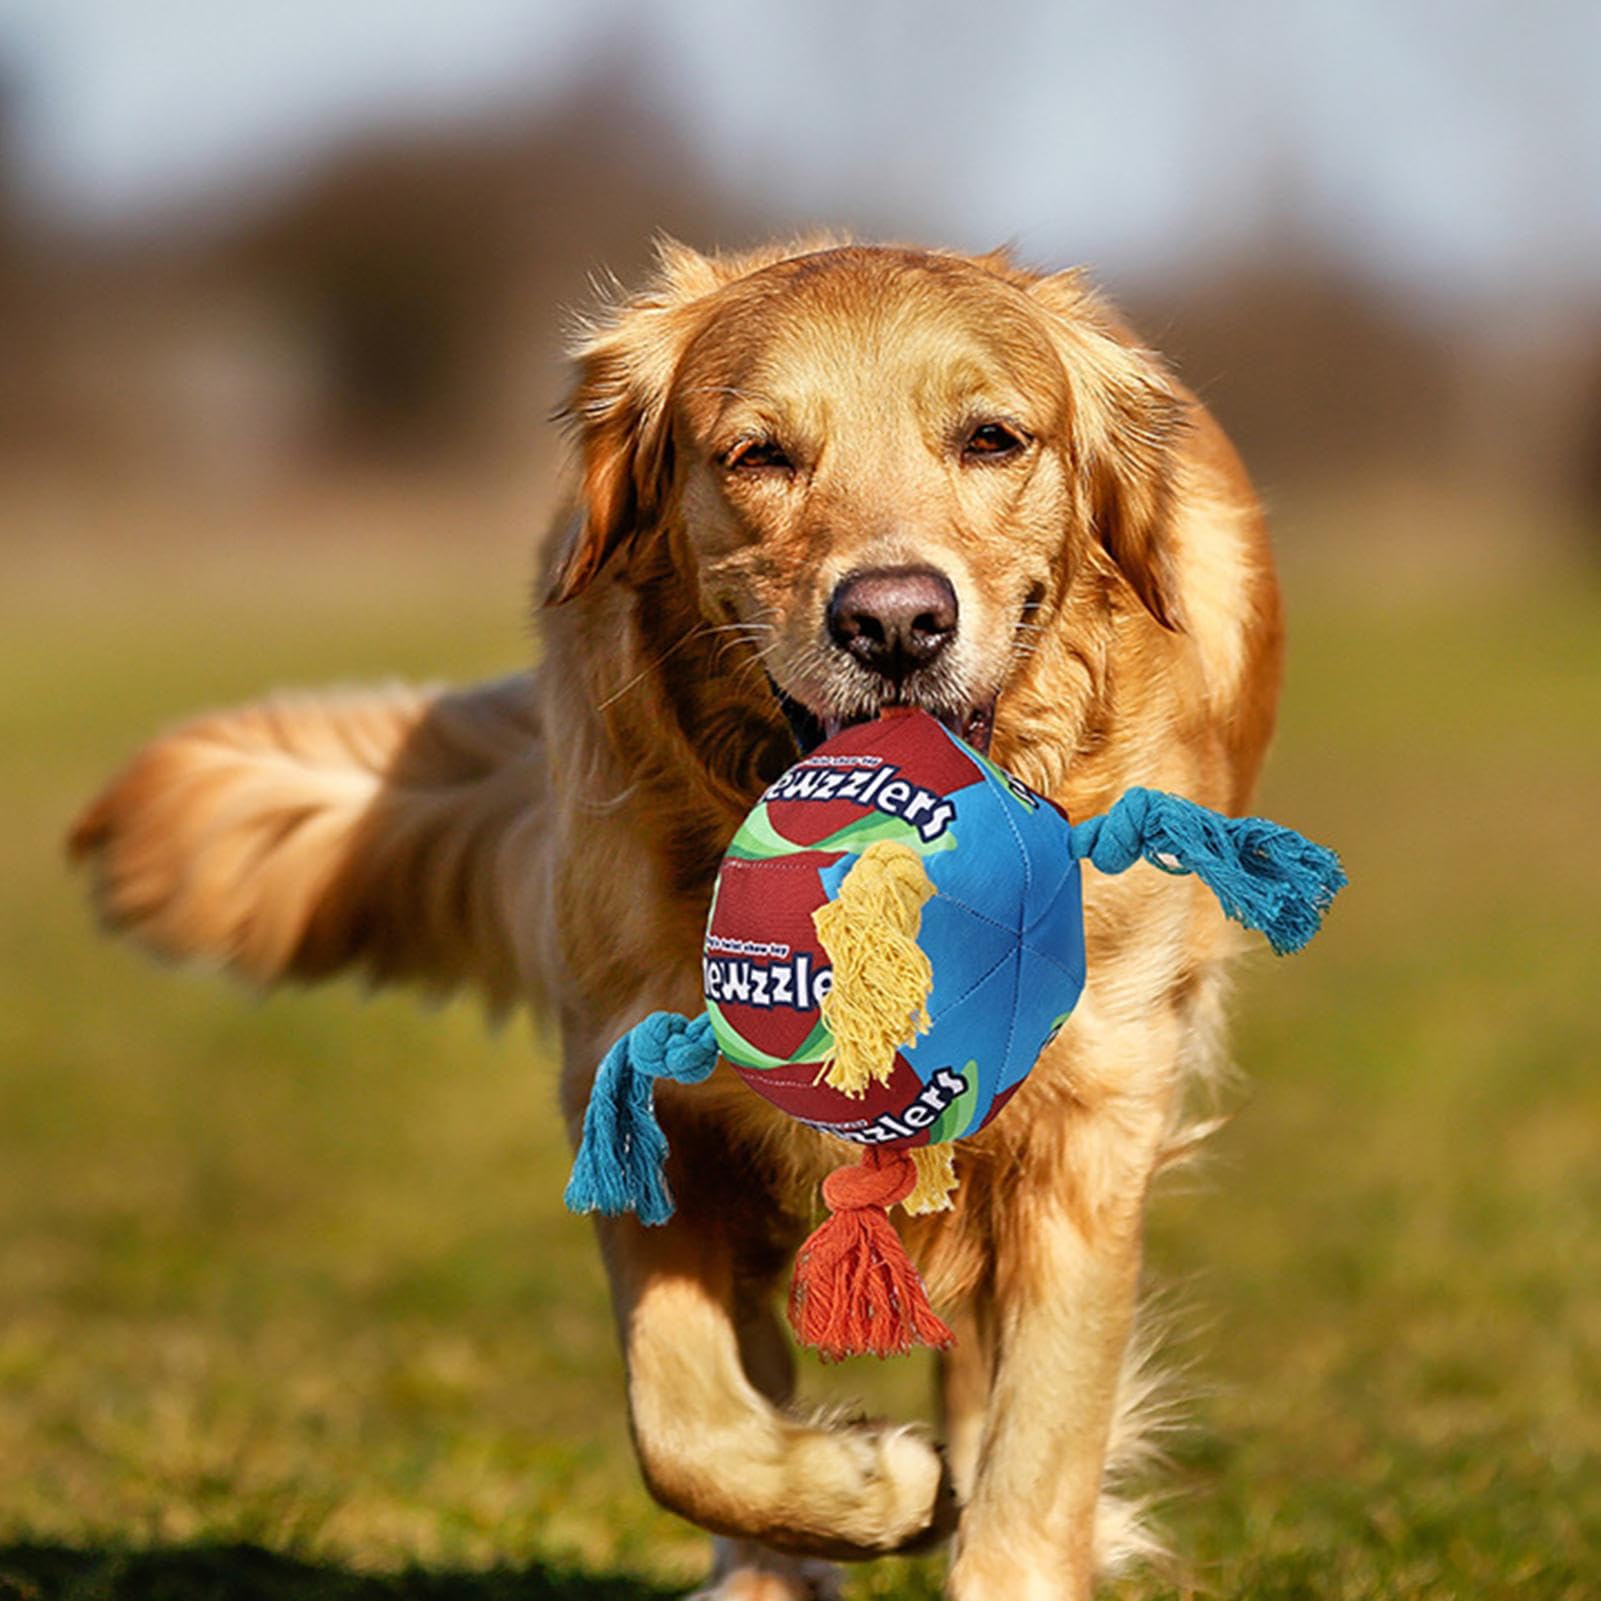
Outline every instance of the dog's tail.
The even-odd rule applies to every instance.
[[[71,854],[93,866],[95,900],[104,922],[167,957],[211,961],[259,983],[314,981],[350,968],[376,984],[410,980],[438,993],[472,983],[499,1009],[521,990],[507,897],[517,882],[509,856],[525,839],[545,778],[532,678],[523,674],[455,692],[404,687],[320,696],[284,696],[191,722],[147,746],[83,813],[68,836]]]

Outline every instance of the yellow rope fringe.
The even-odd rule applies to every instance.
[[[901,842],[878,841],[868,845],[844,878],[838,897],[814,912],[814,926],[832,967],[832,987],[821,1003],[821,1016],[833,1036],[834,1052],[823,1064],[816,1079],[852,1098],[864,1097],[869,1084],[889,1080],[898,1048],[914,1044],[917,1033],[930,1027],[926,1004],[934,983],[930,962],[916,942],[924,903],[935,892],[917,852]]]
[[[910,1148],[908,1152],[917,1170],[916,1186],[901,1204],[909,1215],[920,1215],[952,1209],[952,1193],[959,1182],[955,1171],[953,1147],[949,1142]]]

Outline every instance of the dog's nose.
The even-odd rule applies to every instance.
[[[928,567],[898,567],[866,570],[848,575],[836,586],[828,607],[828,629],[833,640],[863,665],[895,681],[932,662],[957,634],[959,604],[952,584],[943,573]]]

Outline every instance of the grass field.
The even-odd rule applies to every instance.
[[[468,1004],[429,1013],[404,996],[365,1000],[348,988],[258,1000],[207,976],[166,974],[96,937],[56,849],[71,809],[142,734],[183,713],[289,681],[468,675],[518,662],[527,650],[514,557],[442,562],[371,548],[285,565],[46,561],[0,594],[0,746],[6,765],[0,911],[0,1598],[38,1598],[654,1598],[697,1576],[707,1542],[645,1499],[630,1461],[603,1288],[586,1227],[560,1209],[565,1156],[551,1112],[551,1071],[520,1025],[492,1036]],[[1323,941],[1282,968],[1263,957],[1242,975],[1236,1052],[1247,1077],[1206,1171],[1171,1185],[1153,1208],[1151,1277],[1182,1336],[1172,1346],[1192,1398],[1161,1489],[1186,1576],[1130,1582],[1126,1597],[1590,1597],[1601,1593],[1601,850],[1601,597],[1579,586],[1377,595],[1303,584],[1291,682],[1264,808],[1342,846],[1354,881]],[[923,1368],[832,1372],[825,1384],[906,1415],[922,1407]],[[893,1562],[860,1572],[855,1597],[933,1597],[935,1565]]]

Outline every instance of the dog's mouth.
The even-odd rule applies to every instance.
[[[803,757],[847,728],[872,721],[885,709],[892,706],[910,706],[927,711],[950,732],[982,754],[988,753],[993,733],[996,695],[955,708],[933,704],[924,704],[915,698],[886,700],[878,706],[850,715],[817,712],[786,693],[774,682],[773,690]]]

